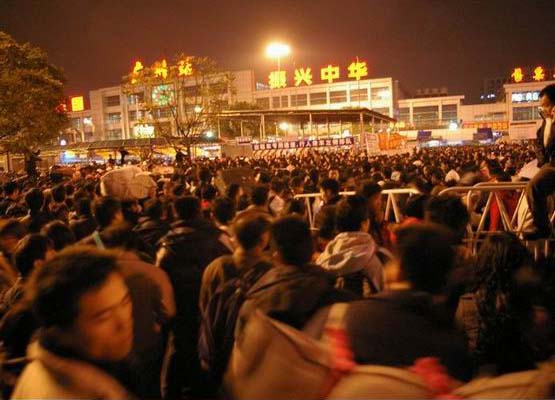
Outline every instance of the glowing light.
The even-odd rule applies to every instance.
[[[364,77],[368,76],[368,70],[366,62],[361,62],[357,61],[351,63],[348,68],[349,72],[348,77],[351,78],[356,78],[354,79],[359,80],[362,78],[360,77]]]
[[[136,79],[135,77],[140,74],[139,73],[143,71],[144,68],[142,62],[140,61],[136,61],[132,72],[133,78],[131,79],[131,83],[134,84],[138,81]]]
[[[274,89],[279,88],[285,88],[287,84],[286,81],[286,71],[272,71],[269,76],[269,84],[270,88]]]
[[[155,130],[154,126],[145,124],[139,124],[141,125],[136,125],[133,127],[134,133],[136,137],[145,138],[153,138],[154,136],[154,130]]]
[[[83,119],[83,124],[86,125],[91,126],[93,125],[92,120],[92,118],[90,117],[86,117],[84,118]]]
[[[210,130],[209,130],[205,132],[205,136],[208,138],[213,138],[214,136],[214,132]]]
[[[71,100],[71,107],[72,111],[83,111],[84,109],[84,100],[83,96],[78,96],[76,97],[72,97]]]
[[[197,113],[197,114],[202,112],[202,107],[200,105],[196,105],[194,108],[194,112]]]
[[[344,137],[350,137],[351,135],[350,131],[347,129],[343,131],[342,136],[342,137],[346,138]]]
[[[337,66],[332,66],[331,64],[326,67],[321,69],[321,79],[324,81],[328,81],[328,83],[333,83],[333,81],[339,78],[340,74],[339,67]]]
[[[188,76],[192,75],[193,71],[191,63],[185,60],[183,60],[179,62],[178,67],[178,76]]]
[[[450,131],[454,131],[458,129],[458,124],[455,122],[451,121],[449,124],[449,129]]]
[[[511,76],[516,83],[522,82],[524,77],[523,73],[522,68],[515,68],[512,73]]]
[[[165,59],[164,59],[160,62],[155,63],[154,70],[154,74],[156,77],[160,77],[166,80],[168,73],[167,63]]]
[[[291,50],[289,45],[284,44],[282,43],[274,42],[269,44],[266,48],[266,56],[270,57],[271,58],[278,58],[283,57],[289,55]]]
[[[279,128],[284,131],[288,131],[289,129],[289,124],[286,122],[282,122],[279,124]]]
[[[535,81],[541,81],[545,80],[545,71],[543,67],[539,66],[534,69],[534,73],[533,78]]]
[[[312,79],[313,79],[311,68],[302,68],[298,69],[295,69],[294,76],[295,86],[300,86],[303,82],[307,85],[312,85],[313,81]]]
[[[67,141],[65,139],[61,139],[60,141],[60,145],[62,146],[66,146],[67,145]]]

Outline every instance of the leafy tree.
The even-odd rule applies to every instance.
[[[18,153],[28,154],[41,144],[48,143],[57,137],[61,129],[65,127],[68,121],[65,109],[62,105],[65,101],[63,87],[65,80],[62,70],[49,63],[46,55],[42,50],[27,43],[23,44],[18,43],[6,33],[0,32],[0,142],[6,150]]]
[[[144,111],[138,121],[140,123],[153,125],[158,136],[169,138],[171,143],[176,144],[173,139],[177,138],[180,144],[186,147],[187,153],[191,154],[191,146],[199,141],[203,132],[209,129],[214,129],[216,124],[215,115],[228,106],[228,99],[235,93],[232,86],[233,75],[222,71],[216,62],[206,57],[188,56],[184,54],[178,54],[171,65],[164,60],[156,63],[150,67],[144,67],[138,62],[131,74],[123,77],[123,85],[124,91],[131,99],[135,96],[135,100],[140,102]]]

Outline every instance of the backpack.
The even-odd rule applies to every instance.
[[[266,262],[262,261],[236,276],[219,287],[210,299],[203,314],[200,326],[198,346],[199,356],[204,369],[208,371],[213,378],[219,382],[226,368],[234,342],[235,327],[240,309],[247,297],[248,291],[267,270],[270,265]],[[223,265],[225,276],[233,276],[237,274],[237,269],[231,261]]]

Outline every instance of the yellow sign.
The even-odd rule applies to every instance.
[[[328,80],[328,83],[333,83],[334,80],[338,79],[340,75],[339,71],[339,67],[337,66],[328,65],[327,67],[321,69],[321,79],[324,81]]]
[[[144,68],[142,63],[140,62],[142,61],[136,61],[133,69],[132,74],[134,76],[137,76]],[[131,79],[131,83],[134,84],[138,81],[134,77]]]
[[[533,78],[535,81],[541,81],[545,80],[545,72],[543,68],[544,67],[539,66],[534,69],[534,73]]]
[[[351,78],[355,78],[356,80],[360,80],[362,76],[363,77],[369,76],[368,75],[368,70],[366,62],[360,62],[357,60],[349,65],[348,69],[349,71],[348,77]]]
[[[286,71],[272,71],[269,76],[269,84],[270,88],[275,89],[280,88],[284,88],[287,86],[286,79]]]
[[[188,76],[192,75],[193,71],[192,68],[192,64],[187,61],[183,60],[179,62],[178,67],[178,76]]]
[[[84,109],[84,100],[83,96],[79,96],[75,97],[72,97],[71,100],[71,108],[73,112],[78,111],[83,111]]]
[[[312,74],[311,68],[299,68],[301,69],[296,69],[294,74],[295,86],[300,86],[303,82],[307,85],[312,85],[313,81],[311,80],[313,79]]]
[[[156,77],[160,77],[166,80],[168,73],[167,63],[165,59],[164,59],[160,62],[155,63],[154,68],[154,74]]]
[[[513,78],[514,82],[518,83],[523,81],[524,75],[522,69],[523,68],[515,68],[511,76]]]

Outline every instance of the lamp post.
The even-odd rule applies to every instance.
[[[281,58],[286,56],[290,54],[291,50],[289,45],[283,43],[277,42],[271,42],[266,48],[266,56],[270,58],[276,59],[277,63],[277,80],[280,76],[281,64]],[[273,109],[273,98],[272,87],[270,87],[269,109]]]

